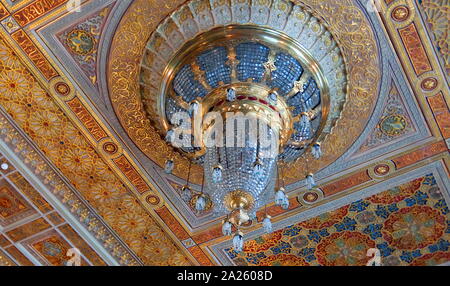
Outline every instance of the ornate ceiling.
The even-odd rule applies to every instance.
[[[274,233],[266,236],[255,221],[243,229],[247,242],[242,253],[233,252],[230,241],[221,235],[221,219],[208,212],[198,215],[190,204],[183,201],[178,191],[188,175],[188,161],[167,144],[147,117],[148,111],[140,100],[142,96],[151,103],[155,95],[152,86],[140,86],[141,79],[160,82],[158,72],[141,73],[141,63],[156,69],[160,60],[177,38],[182,42],[191,39],[205,27],[235,23],[256,22],[266,18],[273,25],[288,27],[285,23],[289,17],[303,18],[288,2],[277,0],[173,0],[164,2],[152,0],[83,0],[79,9],[69,9],[73,0],[0,0],[0,161],[9,165],[0,175],[0,265],[63,265],[68,259],[66,251],[74,247],[81,250],[83,265],[365,265],[367,248],[380,248],[385,265],[424,265],[449,263],[450,259],[450,182],[449,178],[450,112],[448,30],[449,0],[385,0],[370,2],[364,0],[292,1],[314,16],[331,33],[341,49],[348,77],[348,92],[341,116],[323,142],[324,158],[318,161],[298,160],[285,170],[290,206],[288,210],[269,205],[268,210],[274,221]],[[312,193],[306,190],[303,175],[308,169],[315,171],[321,189]],[[193,188],[200,189],[203,168],[194,165]],[[169,156],[178,162],[172,175],[163,172],[164,163]]]

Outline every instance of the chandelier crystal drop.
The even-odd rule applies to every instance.
[[[263,224],[264,231],[268,234],[272,232],[273,230],[272,226],[271,217],[267,215],[266,215],[262,222]]]
[[[196,201],[195,207],[197,211],[201,212],[205,210],[206,206],[207,200],[204,194],[200,194]]]
[[[319,143],[315,143],[312,147],[312,151],[311,149],[312,155],[313,155],[315,159],[320,159],[322,155],[321,144]]]
[[[312,173],[308,174],[306,178],[307,186],[308,190],[312,190],[312,189],[317,186],[316,185],[315,181],[314,176]]]
[[[227,236],[232,235],[232,225],[233,227],[232,223],[227,220],[225,220],[222,225],[222,231],[223,235]]]
[[[212,174],[212,181],[215,183],[220,183],[218,182],[222,181],[222,171],[223,169],[221,165],[215,165],[217,166],[213,167]]]
[[[238,252],[242,252],[243,250],[244,244],[243,233],[239,231],[234,235],[233,240],[233,246],[235,251]]]
[[[183,186],[181,189],[181,197],[185,202],[189,202],[190,201],[192,197],[192,193],[191,189],[187,186]]]
[[[173,170],[175,165],[173,160],[170,159],[166,161],[164,170],[166,174],[171,174]]]

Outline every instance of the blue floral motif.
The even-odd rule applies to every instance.
[[[321,229],[323,230],[319,230],[319,235],[323,237],[329,236],[330,235],[327,229]]]
[[[433,252],[442,251],[448,251],[450,244],[450,242],[449,242],[445,240],[441,239],[435,244],[431,245],[428,247],[429,251],[433,253]]]
[[[415,204],[420,205],[426,205],[427,199],[429,198],[428,195],[420,191],[417,191],[412,198],[408,198],[405,200],[407,204],[407,206],[414,206]]]
[[[429,198],[427,194],[420,191],[419,191],[414,195],[414,199],[415,198],[418,205],[426,205],[427,201],[428,197]]]
[[[253,254],[255,253],[249,253],[246,258],[247,261],[252,264],[258,264],[260,260],[266,258],[267,256],[263,253],[259,253]]]
[[[315,250],[314,248],[304,248],[299,251],[298,256],[303,257],[307,257],[312,255],[313,257]]]
[[[436,181],[432,173],[427,175],[426,174],[425,180],[423,182],[424,185],[428,185],[432,186],[436,185]]]
[[[399,209],[397,205],[397,204],[394,203],[394,204],[389,205],[388,208],[389,212],[392,212],[390,213],[398,211]]]
[[[309,239],[315,242],[320,242],[322,238],[318,232],[313,230],[310,230],[308,235],[308,239]]]
[[[442,214],[444,214],[445,215],[449,213],[449,209],[444,199],[442,199],[438,201],[434,206],[436,208],[441,210]]]
[[[349,219],[351,218],[346,217],[343,221],[342,223],[338,223],[334,225],[337,231],[340,232],[348,230],[355,230],[356,228],[356,221],[353,219]]]
[[[283,231],[283,235],[284,235],[291,236],[289,237],[295,236],[299,234],[301,230],[301,228],[294,226],[290,226]]]
[[[416,199],[414,198],[407,198],[405,201],[408,207],[414,206],[416,203]]]
[[[362,212],[362,211],[366,210],[367,206],[369,206],[369,202],[362,200],[360,200],[355,202],[350,205],[350,211]]]
[[[410,263],[416,258],[421,256],[421,254],[420,250],[415,250],[411,252],[409,251],[403,251],[401,256],[400,257],[402,260],[408,263]]]
[[[422,255],[420,250],[418,249],[413,251],[412,250],[411,256],[412,254],[412,257],[416,258],[421,256]]]
[[[234,250],[233,250],[230,248],[226,249],[225,250],[225,251],[231,259],[233,259],[237,257],[238,257],[238,253]]]
[[[387,242],[383,242],[385,243],[377,244],[377,249],[379,249],[382,257],[386,257],[392,254],[395,250],[392,248],[390,248]]]
[[[308,257],[307,255],[304,259],[307,261],[305,262],[311,262],[317,259],[316,258],[314,255],[310,255]]]
[[[376,210],[375,213],[378,216],[385,219],[389,216],[390,212],[388,212],[386,207],[381,205],[378,205]]]
[[[289,254],[291,250],[291,245],[288,243],[281,241],[279,244],[271,248],[270,248],[274,255],[276,255],[282,253]]]
[[[402,260],[408,263],[411,263],[413,260],[414,259],[411,252],[405,251],[404,250],[400,256],[401,260]]]
[[[369,224],[363,231],[364,233],[369,234],[372,239],[376,239],[380,237],[382,237],[382,235],[380,231],[382,229],[382,225],[380,224]]]

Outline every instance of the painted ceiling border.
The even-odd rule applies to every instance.
[[[339,208],[357,201],[385,191],[392,188],[408,182],[416,178],[432,173],[435,177],[438,185],[444,196],[446,202],[450,206],[450,180],[444,166],[444,162],[442,160],[438,160],[421,167],[410,171],[397,177],[394,177],[362,190],[356,193],[348,195],[336,200],[306,211],[298,215],[290,217],[288,220],[274,223],[273,227],[274,231],[316,217],[316,216]],[[224,249],[232,247],[232,243],[228,240],[215,245],[209,246],[207,250],[210,255],[215,255],[217,262],[223,265],[230,266],[234,265],[225,253]],[[264,234],[264,229],[258,229],[245,235],[245,240],[252,240]]]

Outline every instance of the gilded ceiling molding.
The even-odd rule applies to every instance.
[[[287,183],[293,183],[303,179],[308,170],[314,172],[325,167],[342,155],[351,145],[362,132],[376,103],[381,75],[379,64],[378,51],[373,32],[368,21],[359,7],[351,0],[341,1],[292,1],[303,6],[315,16],[322,20],[341,47],[348,70],[348,98],[341,117],[334,128],[322,144],[325,156],[319,161],[311,160],[311,156],[296,162],[287,168],[285,174]],[[149,158],[162,167],[168,157],[174,158],[177,162],[176,167],[173,173],[182,179],[187,176],[188,161],[166,144],[148,120],[140,99],[140,92],[138,84],[139,67],[145,46],[151,34],[159,23],[170,13],[184,1],[172,1],[163,7],[155,2],[144,0],[138,0],[133,2],[123,17],[118,27],[112,44],[108,69],[108,77],[110,97],[122,125],[130,137],[136,144]],[[196,183],[201,183],[202,171],[201,167],[196,165],[192,173],[191,180]],[[311,161],[306,165],[306,160]]]
[[[72,191],[53,169],[35,150],[16,128],[9,121],[0,111],[0,139],[9,145],[28,167],[33,170],[52,191],[55,196],[61,201],[70,213],[76,217],[84,226],[111,254],[118,261],[124,265],[141,265],[140,261],[134,258],[135,255],[128,249],[123,247],[121,241],[117,240],[115,233],[111,232],[110,228],[98,217],[84,201],[79,199],[77,194]]]
[[[450,110],[449,106],[446,102],[444,96],[442,92],[435,95],[427,97],[428,102],[432,110],[438,125],[441,131],[442,136],[447,140],[450,138]]]
[[[445,71],[446,71],[447,79],[450,80],[450,61],[449,38],[450,22],[449,24],[450,12],[450,4],[448,0],[426,0],[422,1],[419,1],[419,7],[422,8],[423,13],[425,14],[427,25],[431,31],[433,40],[438,51],[441,54]]]
[[[386,12],[380,13],[384,20],[387,31],[394,45],[398,51],[399,57],[405,67],[405,72],[411,83],[420,104],[438,120],[439,116],[431,110],[427,102],[427,98],[440,95],[441,93],[448,106],[450,91],[446,79],[446,74],[442,73],[438,59],[438,55],[435,54],[432,44],[426,34],[426,28],[418,12],[418,9],[413,0],[400,0],[392,3],[388,6],[384,8]],[[433,132],[436,137],[443,137],[448,140],[448,132],[444,131],[439,131],[440,122],[436,122],[437,128],[432,128]],[[427,5],[431,5],[428,0]],[[441,133],[446,135],[438,134]]]
[[[68,2],[68,0],[55,0],[51,1],[43,0],[35,0],[17,11],[13,15],[16,21],[22,26],[24,26],[34,21],[53,10],[59,7]]]
[[[191,263],[184,253],[175,244],[143,207],[131,192],[125,186],[103,160],[104,154],[100,155],[54,101],[41,87],[12,51],[5,43],[1,40],[0,49],[5,55],[0,61],[0,66],[4,67],[0,79],[0,89],[3,95],[0,99],[0,103],[14,119],[17,124],[25,131],[45,154],[65,176],[69,179],[71,183],[99,213],[105,221],[147,265],[183,265]],[[113,149],[105,147],[105,154]],[[82,117],[89,119],[90,113],[84,112],[88,117]],[[58,92],[65,91],[62,87]],[[74,93],[67,95],[74,97]],[[148,233],[155,234],[148,237]]]

